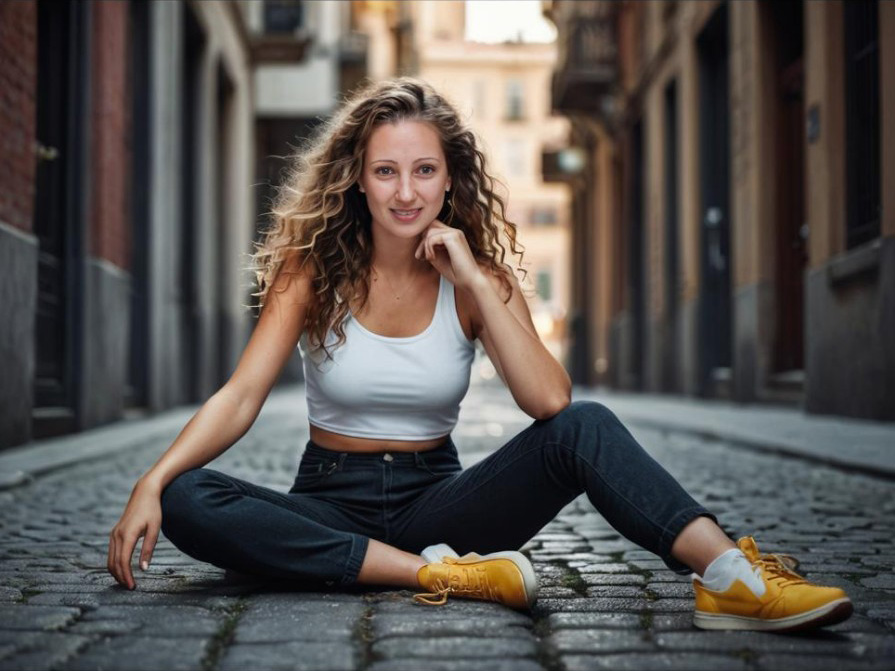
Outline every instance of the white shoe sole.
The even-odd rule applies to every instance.
[[[463,556],[476,561],[501,558],[510,560],[515,564],[522,574],[526,600],[530,608],[537,599],[538,585],[537,578],[532,565],[526,556],[517,551],[501,551],[482,555],[475,553],[469,553]],[[445,557],[460,558],[450,546],[444,543],[435,545],[429,546],[422,551],[421,556],[428,563],[442,562]]]
[[[791,631],[807,629],[835,624],[845,620],[852,614],[853,606],[849,598],[841,598],[809,611],[788,617],[773,619],[752,618],[744,616],[729,615],[696,611],[694,615],[694,625],[700,629],[721,630]]]

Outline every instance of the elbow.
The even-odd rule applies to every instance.
[[[561,393],[550,399],[545,399],[543,403],[530,414],[535,420],[546,420],[554,417],[571,404],[571,398],[569,393]]]

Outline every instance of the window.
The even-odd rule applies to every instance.
[[[522,81],[518,79],[512,79],[507,82],[506,89],[506,120],[521,120],[524,116],[524,86]]]
[[[506,141],[504,155],[507,175],[514,177],[524,177],[527,173],[526,148],[525,141],[520,139],[511,139]]]
[[[879,59],[878,2],[861,0],[844,3],[846,112],[847,248],[851,248],[880,236],[881,206]]]
[[[545,206],[536,206],[531,209],[530,220],[533,225],[540,226],[550,226],[555,225],[558,221],[558,216],[557,209],[552,206],[549,205]]]
[[[302,25],[303,11],[301,0],[264,0],[264,33],[269,34],[292,34]]]
[[[552,276],[549,271],[539,270],[536,275],[536,289],[537,293],[543,301],[550,301],[552,294]]]
[[[473,114],[479,119],[484,119],[486,114],[486,86],[484,80],[478,79],[473,82],[472,101],[473,99]]]

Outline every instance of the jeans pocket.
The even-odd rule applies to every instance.
[[[424,455],[417,453],[417,457],[415,461],[415,467],[435,477],[442,478],[452,475],[462,470],[462,466],[456,461],[441,459],[427,459]]]
[[[299,465],[298,471],[289,493],[294,493],[300,491],[305,491],[318,485],[335,473],[338,468],[338,462],[322,460],[320,461],[315,460],[313,461],[303,459]]]

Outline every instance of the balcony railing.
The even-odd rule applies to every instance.
[[[604,115],[609,108],[605,99],[613,96],[618,78],[618,53],[616,13],[618,8],[610,1],[555,2],[552,15],[559,32],[559,62],[553,77],[553,108],[559,112],[568,113],[582,112]]]

